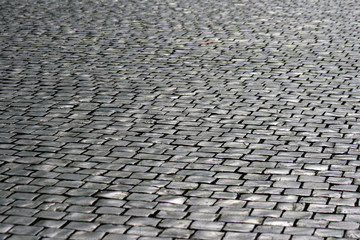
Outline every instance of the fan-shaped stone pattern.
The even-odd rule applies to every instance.
[[[360,8],[358,2],[333,0],[307,1],[214,0],[202,1],[189,0],[37,1],[1,1],[0,16],[0,72],[0,165],[0,239],[135,239],[139,240],[202,239],[356,239],[360,238],[359,221],[359,109],[359,18]]]

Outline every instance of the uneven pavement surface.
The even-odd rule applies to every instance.
[[[0,114],[0,239],[75,239],[158,240],[187,239],[222,240],[245,239],[308,240],[327,239],[360,239],[360,212],[359,200],[360,168],[359,150],[360,136],[360,5],[358,0],[275,0],[194,0],[42,1],[0,0]]]

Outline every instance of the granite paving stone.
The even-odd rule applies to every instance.
[[[360,86],[359,77],[360,57],[359,30],[360,6],[356,0],[281,1],[189,0],[136,0],[82,1],[0,0],[0,239],[96,239],[147,240],[214,239],[218,240],[249,239],[329,240],[359,238],[360,211],[359,202]]]
[[[91,240],[102,239],[102,237],[106,234],[102,232],[88,232],[78,231],[71,235],[69,239],[87,239]]]
[[[48,228],[49,229],[44,229],[43,231],[39,233],[39,237],[40,236],[44,238],[55,239],[67,239],[73,232],[73,230],[64,229]]]

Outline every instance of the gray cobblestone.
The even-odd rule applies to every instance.
[[[85,232],[80,231],[76,232],[72,235],[71,236],[69,239],[95,239],[93,240],[98,239],[102,239],[102,238],[104,235],[104,233],[96,232]]]
[[[326,237],[337,237],[335,238],[343,237],[344,233],[344,230],[327,229],[317,229],[314,234],[315,236]]]
[[[291,238],[291,235],[282,234],[268,233],[262,233],[256,238],[259,239],[276,239],[287,240]]]
[[[139,239],[139,236],[138,235],[122,234],[109,234],[107,235],[102,239],[107,240],[114,240],[118,239],[131,240],[135,240]]]
[[[227,232],[224,238],[224,240],[237,239],[241,240],[244,239],[244,240],[247,239],[256,239],[256,234],[254,233],[245,233],[231,232]]]
[[[196,1],[192,0],[102,1],[16,1],[0,0],[0,42],[0,197],[0,239],[134,239],[138,240],[213,239],[219,240],[236,239],[359,239],[359,154],[360,119],[358,74],[359,66],[359,6],[355,0],[343,1],[240,1],[222,0]]]
[[[162,232],[160,236],[163,237],[180,238],[188,238],[192,235],[193,231],[185,229],[173,228],[167,228]]]
[[[14,234],[29,236],[31,236],[35,235],[40,232],[43,228],[42,227],[26,226],[14,226],[9,232],[9,233]]]
[[[51,239],[67,239],[73,232],[73,230],[63,229],[59,229],[49,228],[44,230],[39,234],[39,235],[45,238],[45,237]]]

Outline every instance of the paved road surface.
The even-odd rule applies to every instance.
[[[360,210],[359,204],[360,164],[359,158],[360,128],[360,2],[356,0],[275,0],[120,0],[68,1],[0,0],[0,90],[0,158],[0,239],[63,239],[170,240],[181,239],[228,240],[247,239],[305,240],[360,239]]]

